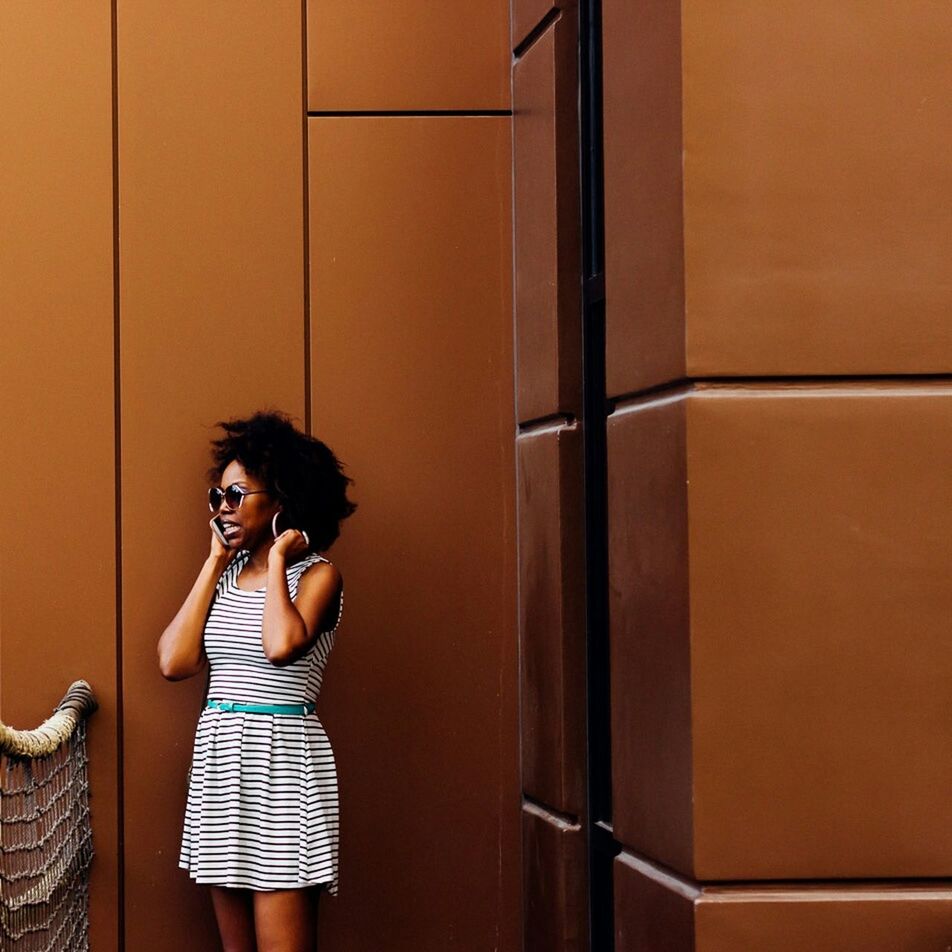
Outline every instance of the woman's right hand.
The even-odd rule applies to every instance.
[[[229,546],[223,543],[213,528],[211,528],[217,517],[213,517],[209,522],[211,536],[210,557],[216,561],[221,563],[223,568],[227,565],[235,555],[236,551]]]

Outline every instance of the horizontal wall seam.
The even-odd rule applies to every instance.
[[[523,810],[548,822],[564,830],[577,831],[581,829],[578,818],[574,815],[565,813],[547,805],[529,796],[523,794]]]
[[[544,417],[518,424],[516,438],[543,433],[547,433],[576,428],[579,424],[579,419],[570,414],[558,414]]]
[[[689,899],[694,900],[700,896],[701,892],[699,887],[670,870],[644,858],[633,854],[623,849],[617,856],[618,861],[632,868],[647,878],[660,884],[670,891]]]
[[[458,116],[462,117],[469,116],[477,117],[482,116],[512,116],[512,109],[468,110],[440,110],[435,110],[309,110],[306,115],[311,118],[330,117],[401,117]]]
[[[785,377],[726,377],[680,378],[652,387],[607,398],[610,412],[627,407],[657,402],[665,398],[676,398],[692,392],[697,394],[734,392],[747,393],[849,396],[865,393],[918,396],[933,394],[944,395],[952,391],[952,374],[914,375],[898,375],[817,376]]]
[[[937,877],[901,877],[829,879],[742,879],[694,881],[654,860],[624,847],[617,857],[618,861],[685,898],[722,902],[900,900],[952,900],[952,879]]]

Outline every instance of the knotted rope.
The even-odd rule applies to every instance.
[[[88,682],[74,681],[50,717],[34,730],[16,730],[0,722],[0,948],[14,952],[88,952],[88,874],[93,855],[88,796],[86,742],[86,718],[99,707]]]

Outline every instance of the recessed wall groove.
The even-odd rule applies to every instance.
[[[330,117],[388,117],[443,116],[512,116],[512,109],[496,109],[494,110],[328,110],[310,111],[306,114],[311,118]]]

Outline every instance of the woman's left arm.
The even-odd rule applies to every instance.
[[[267,587],[262,623],[262,642],[265,655],[272,664],[279,667],[291,664],[310,650],[316,640],[320,619],[325,616],[340,588],[341,578],[339,570],[330,562],[319,562],[308,569],[300,578],[296,599],[291,601],[286,575],[287,545],[279,545],[280,535],[269,553]]]

